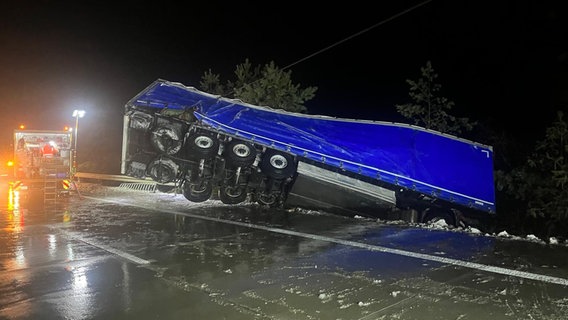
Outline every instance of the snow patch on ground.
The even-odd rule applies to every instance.
[[[477,235],[483,235],[491,237],[510,239],[511,240],[526,241],[544,244],[557,245],[564,246],[568,247],[568,242],[564,241],[560,241],[554,237],[549,238],[548,241],[546,241],[538,237],[533,234],[529,234],[525,236],[519,236],[513,235],[509,233],[505,230],[497,233],[490,234],[484,233],[478,229],[473,227],[459,228],[455,228],[446,224],[444,220],[441,220],[428,224],[419,223],[414,225],[418,227],[436,230],[444,230],[458,232],[464,232]]]

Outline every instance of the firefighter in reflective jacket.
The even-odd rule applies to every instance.
[[[42,149],[42,153],[43,157],[48,157],[50,158],[56,155],[57,151],[57,150],[55,147],[55,143],[51,141],[50,142],[45,144]]]

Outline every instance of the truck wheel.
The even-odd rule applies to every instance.
[[[217,154],[219,146],[219,142],[216,137],[209,133],[202,132],[198,132],[189,136],[186,142],[186,155],[191,159],[209,159],[213,157]]]
[[[148,175],[155,181],[161,183],[167,183],[172,181],[176,178],[178,171],[178,165],[173,161],[169,159],[157,159],[150,164],[148,168]]]
[[[286,178],[292,176],[295,172],[295,166],[293,156],[289,154],[272,149],[268,149],[264,154],[262,158],[260,166],[263,173],[272,178],[277,179],[281,179]]]
[[[265,205],[271,207],[275,207],[278,205],[277,200],[277,195],[273,193],[264,193],[260,192],[262,193],[257,194],[256,199],[259,204]]]
[[[253,164],[256,157],[256,150],[253,144],[245,141],[237,140],[231,140],[226,146],[224,151],[226,160],[228,165],[234,167],[247,167]]]
[[[182,143],[183,139],[181,135],[178,131],[171,128],[165,127],[159,127],[151,132],[150,139],[152,145],[157,151],[165,153],[169,155],[174,155],[178,153],[182,147]]]
[[[134,112],[128,117],[130,117],[129,122],[129,127],[133,129],[144,131],[149,131],[152,126],[154,122],[154,117],[151,115],[147,113],[141,112]]]
[[[242,186],[230,186],[224,185],[219,188],[219,197],[221,201],[225,204],[237,204],[243,202],[247,196],[246,187]]]
[[[194,183],[186,180],[182,186],[182,193],[186,199],[192,202],[203,202],[207,200],[211,197],[212,193],[212,185],[210,180],[203,180],[198,183]]]

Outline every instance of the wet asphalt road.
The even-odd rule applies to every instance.
[[[83,184],[80,192],[47,204],[35,193],[2,191],[0,227],[0,319],[568,319],[568,247],[521,239],[512,239],[457,230],[448,230],[346,217],[305,210],[285,211],[262,208],[254,204],[228,206],[216,201],[189,203],[182,195],[155,193]]]

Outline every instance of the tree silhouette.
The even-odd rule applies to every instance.
[[[247,103],[295,112],[306,113],[307,109],[304,104],[308,101],[314,98],[317,87],[300,88],[300,84],[293,84],[291,78],[292,71],[284,71],[277,67],[273,61],[263,66],[259,65],[253,68],[249,60],[247,59],[241,64],[237,65],[234,73],[236,77],[234,81],[227,81],[225,85],[221,83],[220,75],[213,73],[210,69],[204,73],[200,82],[200,89],[204,91],[232,98],[239,99]]]
[[[447,113],[454,107],[454,102],[444,97],[438,95],[442,85],[435,82],[438,76],[435,72],[430,61],[427,61],[426,65],[421,68],[421,77],[417,80],[406,80],[410,87],[409,94],[412,102],[396,106],[398,113],[407,118],[413,120],[416,125],[450,134],[458,135],[465,131],[471,131],[476,124],[467,118],[459,118]]]

